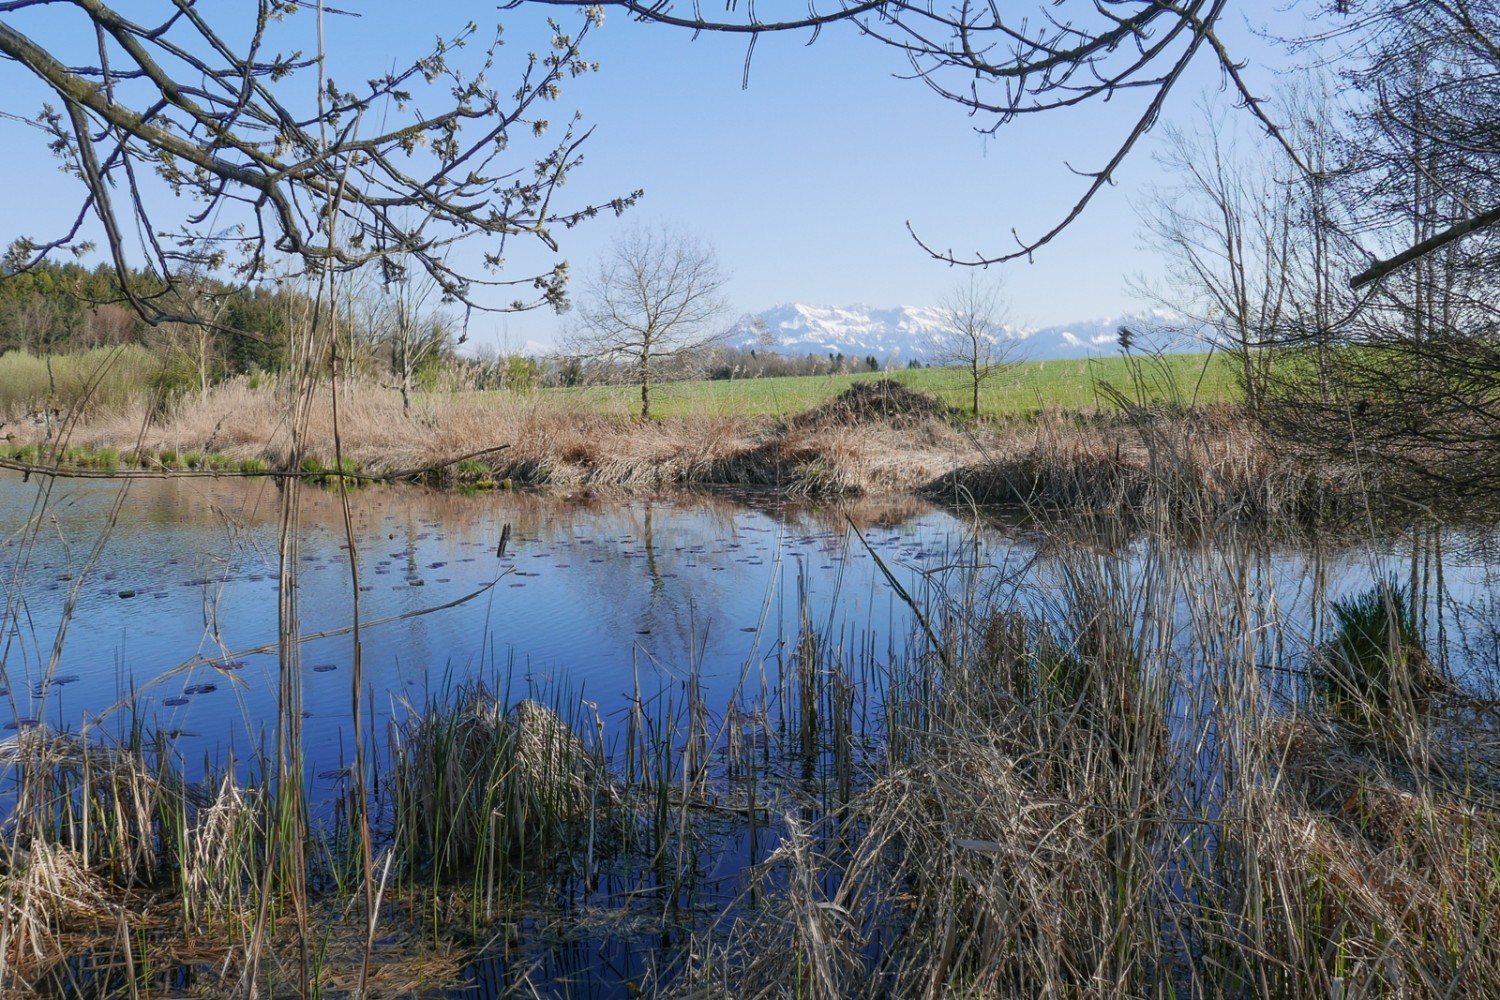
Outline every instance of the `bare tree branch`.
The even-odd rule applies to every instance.
[[[574,120],[555,132],[544,113],[569,78],[596,68],[581,52],[594,18],[585,13],[573,34],[552,23],[547,47],[523,60],[510,87],[495,80],[499,32],[485,44],[472,23],[397,70],[373,73],[366,84],[345,90],[326,77],[315,89],[303,71],[320,64],[295,52],[273,52],[301,4],[290,0],[266,0],[207,9],[188,0],[157,0],[161,22],[137,22],[102,0],[14,0],[0,5],[0,55],[51,90],[62,110],[45,107],[34,120],[85,187],[84,210],[97,218],[132,305],[151,323],[195,318],[170,313],[160,297],[185,262],[194,269],[228,266],[253,277],[279,257],[347,271],[394,252],[407,256],[451,298],[473,308],[491,308],[477,293],[482,288],[515,288],[508,310],[564,305],[566,264],[516,277],[501,275],[510,239],[532,240],[545,251],[557,250],[556,233],[604,210],[622,212],[640,192],[561,211],[552,204],[589,134]],[[21,18],[46,12],[49,36],[71,27],[97,37],[97,66],[74,66],[20,28]],[[82,228],[76,222],[60,240],[16,239],[4,261],[13,270],[76,242]],[[177,227],[159,224],[157,201],[141,187],[149,182],[196,203]],[[445,250],[470,236],[488,239],[482,272],[460,272]],[[126,263],[142,252],[157,280],[151,289],[135,288]],[[223,213],[229,228],[203,230]],[[477,58],[464,52],[478,42]]]

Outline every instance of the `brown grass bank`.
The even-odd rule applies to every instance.
[[[1276,452],[1237,409],[1068,413],[995,423],[966,421],[934,398],[891,382],[860,383],[827,404],[784,418],[694,415],[647,422],[568,407],[565,396],[431,394],[407,415],[395,393],[367,384],[340,387],[342,453],[368,474],[434,467],[434,484],[544,486],[559,490],[657,491],[685,487],[742,486],[813,498],[917,494],[952,504],[1012,504],[1045,509],[1139,510],[1162,502],[1181,513],[1312,519],[1341,506],[1358,484],[1342,470],[1310,466]],[[290,450],[287,408],[276,386],[236,380],[178,403],[165,418],[147,422],[143,411],[96,418],[71,427],[66,443],[85,452],[107,449],[147,466],[223,458],[225,467],[256,461],[281,469]],[[326,398],[314,408],[308,435],[315,458],[333,464],[333,413]],[[451,461],[486,449],[501,449],[478,460]],[[11,452],[30,442],[17,438]]]

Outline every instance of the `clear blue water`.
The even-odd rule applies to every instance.
[[[729,711],[738,690],[746,704],[777,684],[779,668],[798,632],[803,599],[816,628],[869,659],[901,656],[909,633],[909,614],[875,564],[874,551],[917,598],[925,600],[955,565],[974,561],[974,529],[946,513],[911,502],[819,511],[762,500],[753,504],[706,498],[582,501],[503,493],[461,497],[407,488],[361,490],[352,497],[363,631],[364,702],[376,712],[373,732],[430,694],[478,676],[504,688],[511,696],[568,694],[595,702],[607,723],[637,690],[649,695],[674,688],[695,668],[714,712]],[[6,612],[0,725],[12,730],[35,720],[74,731],[94,724],[114,733],[132,713],[152,729],[174,733],[190,774],[233,749],[238,759],[275,733],[279,659],[274,652],[246,652],[276,640],[278,489],[268,480],[57,480],[38,515],[41,485],[0,477],[0,577]],[[345,630],[353,617],[350,563],[337,495],[304,490],[298,581],[302,633]],[[314,772],[336,767],[349,755],[353,637],[345,634],[304,642],[301,657],[306,749]],[[978,551],[989,562],[1023,557],[1028,543],[994,535]],[[103,533],[107,512],[121,488],[126,497],[113,530]],[[378,625],[382,620],[466,598],[458,605]],[[56,664],[50,663],[63,620],[67,629]],[[497,558],[497,544],[509,523],[507,553]]]
[[[910,500],[818,509],[763,498],[575,499],[504,493],[464,496],[391,486],[352,495],[363,631],[364,704],[376,713],[372,732],[435,692],[481,677],[511,696],[590,700],[608,725],[635,694],[671,693],[695,669],[710,711],[727,713],[775,692],[805,605],[814,629],[846,649],[846,660],[878,668],[904,656],[912,633],[911,615],[875,563],[878,556],[916,600],[940,613],[944,594],[978,581],[1001,599],[1046,605],[1054,553],[1019,527],[976,523]],[[276,652],[244,652],[276,641],[279,490],[270,480],[31,481],[0,475],[0,587],[6,631],[0,644],[0,736],[38,720],[75,731],[96,725],[113,734],[132,716],[174,735],[190,775],[233,748],[239,760],[274,733],[278,689]],[[1397,535],[1358,545],[1268,550],[1246,580],[1292,629],[1275,637],[1289,664],[1318,639],[1320,603],[1364,589],[1376,576],[1412,577],[1414,538]],[[1429,635],[1442,638],[1457,670],[1492,674],[1500,644],[1500,573],[1492,531],[1448,531],[1442,537],[1441,582],[1429,599]],[[304,495],[298,580],[302,634],[346,630],[353,618],[350,563],[338,497],[309,488]],[[353,637],[343,634],[302,643],[301,676],[309,767],[316,773],[338,767],[349,755]],[[113,530],[103,530],[111,503],[126,491]],[[1219,572],[1210,544],[1199,561],[1205,575]],[[379,624],[382,620],[465,599],[458,605]],[[495,554],[505,525],[511,528],[505,556]]]

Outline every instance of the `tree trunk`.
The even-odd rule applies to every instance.
[[[641,418],[643,422],[650,420],[650,399],[649,395],[650,383],[649,354],[649,347],[642,353],[640,369],[641,401]]]

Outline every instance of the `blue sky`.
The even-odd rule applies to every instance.
[[[756,46],[747,89],[742,89],[745,40],[637,24],[611,10],[584,49],[601,70],[569,82],[552,119],[562,121],[575,107],[595,130],[563,194],[581,203],[644,188],[647,196],[620,221],[604,216],[559,235],[575,274],[588,270],[622,225],[671,224],[713,244],[732,278],[725,290],[735,312],[753,312],[784,302],[885,306],[934,304],[967,273],[929,259],[905,232],[907,220],[935,246],[994,253],[1012,246],[1011,229],[1033,237],[1061,216],[1081,188],[1067,167],[1099,167],[1138,107],[1128,99],[1010,123],[991,139],[975,134],[976,121],[920,83],[896,75],[911,72],[897,52],[847,30],[828,29],[810,46],[805,35],[764,36]],[[1156,264],[1139,249],[1131,199],[1156,178],[1148,141],[1078,223],[1034,258],[1000,268],[1016,323],[1039,325],[1118,314],[1141,306],[1125,286],[1128,276],[1154,273]],[[327,20],[330,61],[334,77],[368,77],[474,17],[488,16],[507,25],[497,78],[546,43],[548,14],[572,31],[578,16],[567,8],[499,10],[459,4],[346,0],[338,5],[365,15]],[[0,120],[0,141],[29,145],[6,169],[9,189],[39,192],[7,211],[13,231],[43,236],[58,227],[72,190],[32,129]],[[507,316],[475,316],[471,341],[517,346],[554,341],[567,317],[534,312]],[[1207,64],[1176,93],[1170,111],[1187,116],[1200,93],[1217,89],[1218,73]],[[1235,23],[1226,32],[1257,67],[1280,57]],[[299,16],[283,27],[295,44],[314,49],[314,18]],[[41,100],[32,100],[9,98],[4,110],[32,112]],[[0,65],[0,79],[17,96],[15,68]],[[521,252],[512,263],[517,271],[544,258]]]

